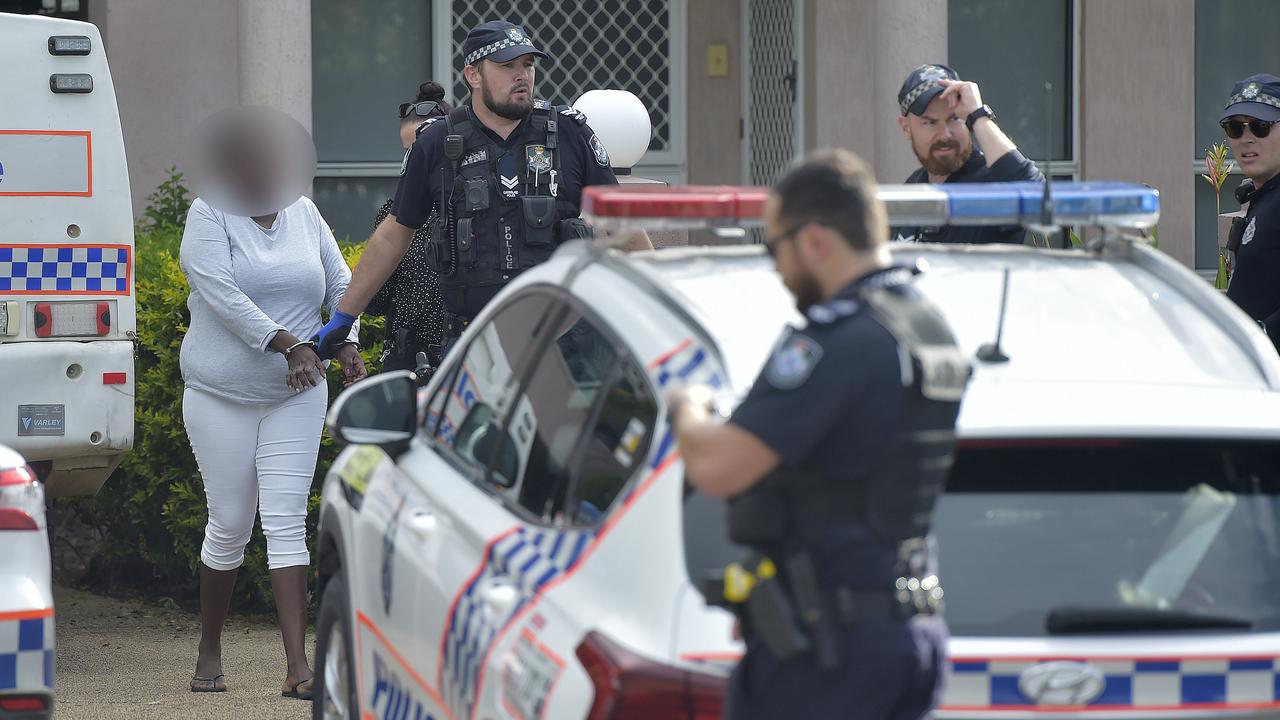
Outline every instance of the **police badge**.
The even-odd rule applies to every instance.
[[[507,35],[514,43],[522,43],[526,41],[524,34],[517,28],[511,28],[507,30]]]
[[[546,147],[542,145],[526,145],[526,162],[527,172],[537,174],[547,173],[551,168],[552,162],[552,158],[550,153]]]
[[[606,150],[603,144],[599,139],[597,135],[593,134],[590,140],[590,145],[593,151],[597,163],[602,167],[606,168],[610,167],[610,160]]]
[[[1256,98],[1259,92],[1259,85],[1256,83],[1251,83],[1245,87],[1241,93],[1243,98],[1251,100]]]

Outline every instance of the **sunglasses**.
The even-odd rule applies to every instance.
[[[798,224],[773,239],[766,239],[764,243],[766,251],[770,257],[776,259],[777,255],[777,248],[780,243],[789,240],[810,222],[806,221]]]
[[[413,113],[420,117],[430,117],[432,113],[436,113],[440,108],[440,104],[435,101],[424,101],[416,103],[402,103],[399,107],[399,118],[403,120]]]
[[[1236,139],[1242,137],[1246,125],[1254,137],[1261,139],[1268,136],[1275,121],[1267,121],[1251,119],[1247,121],[1235,120],[1226,120],[1219,123],[1229,138]]]

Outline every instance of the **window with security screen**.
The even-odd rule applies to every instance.
[[[539,64],[535,90],[536,95],[557,104],[572,104],[581,94],[594,89],[622,89],[634,93],[648,108],[654,130],[649,150],[661,152],[676,149],[672,99],[672,0],[562,0],[558,2],[523,0],[452,0],[452,58],[461,58],[463,44],[470,28],[487,20],[504,19],[522,26],[540,48],[552,58]],[[461,101],[470,93],[459,73],[452,94]]]

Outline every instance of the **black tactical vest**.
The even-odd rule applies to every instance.
[[[953,460],[955,444],[955,422],[971,369],[940,313],[911,287],[898,283],[872,284],[857,291],[864,311],[869,312],[895,337],[902,354],[905,394],[904,425],[891,440],[887,461],[876,473],[837,484],[810,468],[777,470],[760,484],[758,493],[748,492],[731,503],[730,530],[734,540],[779,557],[821,541],[830,527],[848,523],[861,524],[887,543],[918,548],[929,531],[934,505],[942,492]]]
[[[446,198],[433,233],[429,261],[440,276],[440,287],[448,312],[471,319],[499,289],[521,272],[549,259],[561,238],[560,220],[578,215],[576,207],[555,198],[560,171],[556,124],[550,103],[537,99],[529,119],[504,148],[485,133],[467,105],[455,109],[447,118],[449,136],[461,137],[462,151],[457,160],[445,160]]]

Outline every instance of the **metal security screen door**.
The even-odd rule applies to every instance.
[[[526,0],[436,0],[436,11],[447,13],[437,25],[436,68],[445,68],[454,99],[464,100],[469,94],[460,72],[461,47],[470,28],[487,20],[502,18],[521,25],[552,58],[539,64],[536,82],[536,94],[554,103],[570,104],[589,89],[622,89],[635,93],[648,109],[654,132],[642,165],[663,164],[684,166],[684,110],[679,101],[684,91],[684,24],[686,0],[563,0],[556,2]]]
[[[744,71],[745,90],[744,99],[744,174],[751,184],[769,185],[773,183],[803,147],[801,135],[803,125],[800,116],[802,84],[800,75],[802,12],[802,0],[743,0],[745,50]]]

